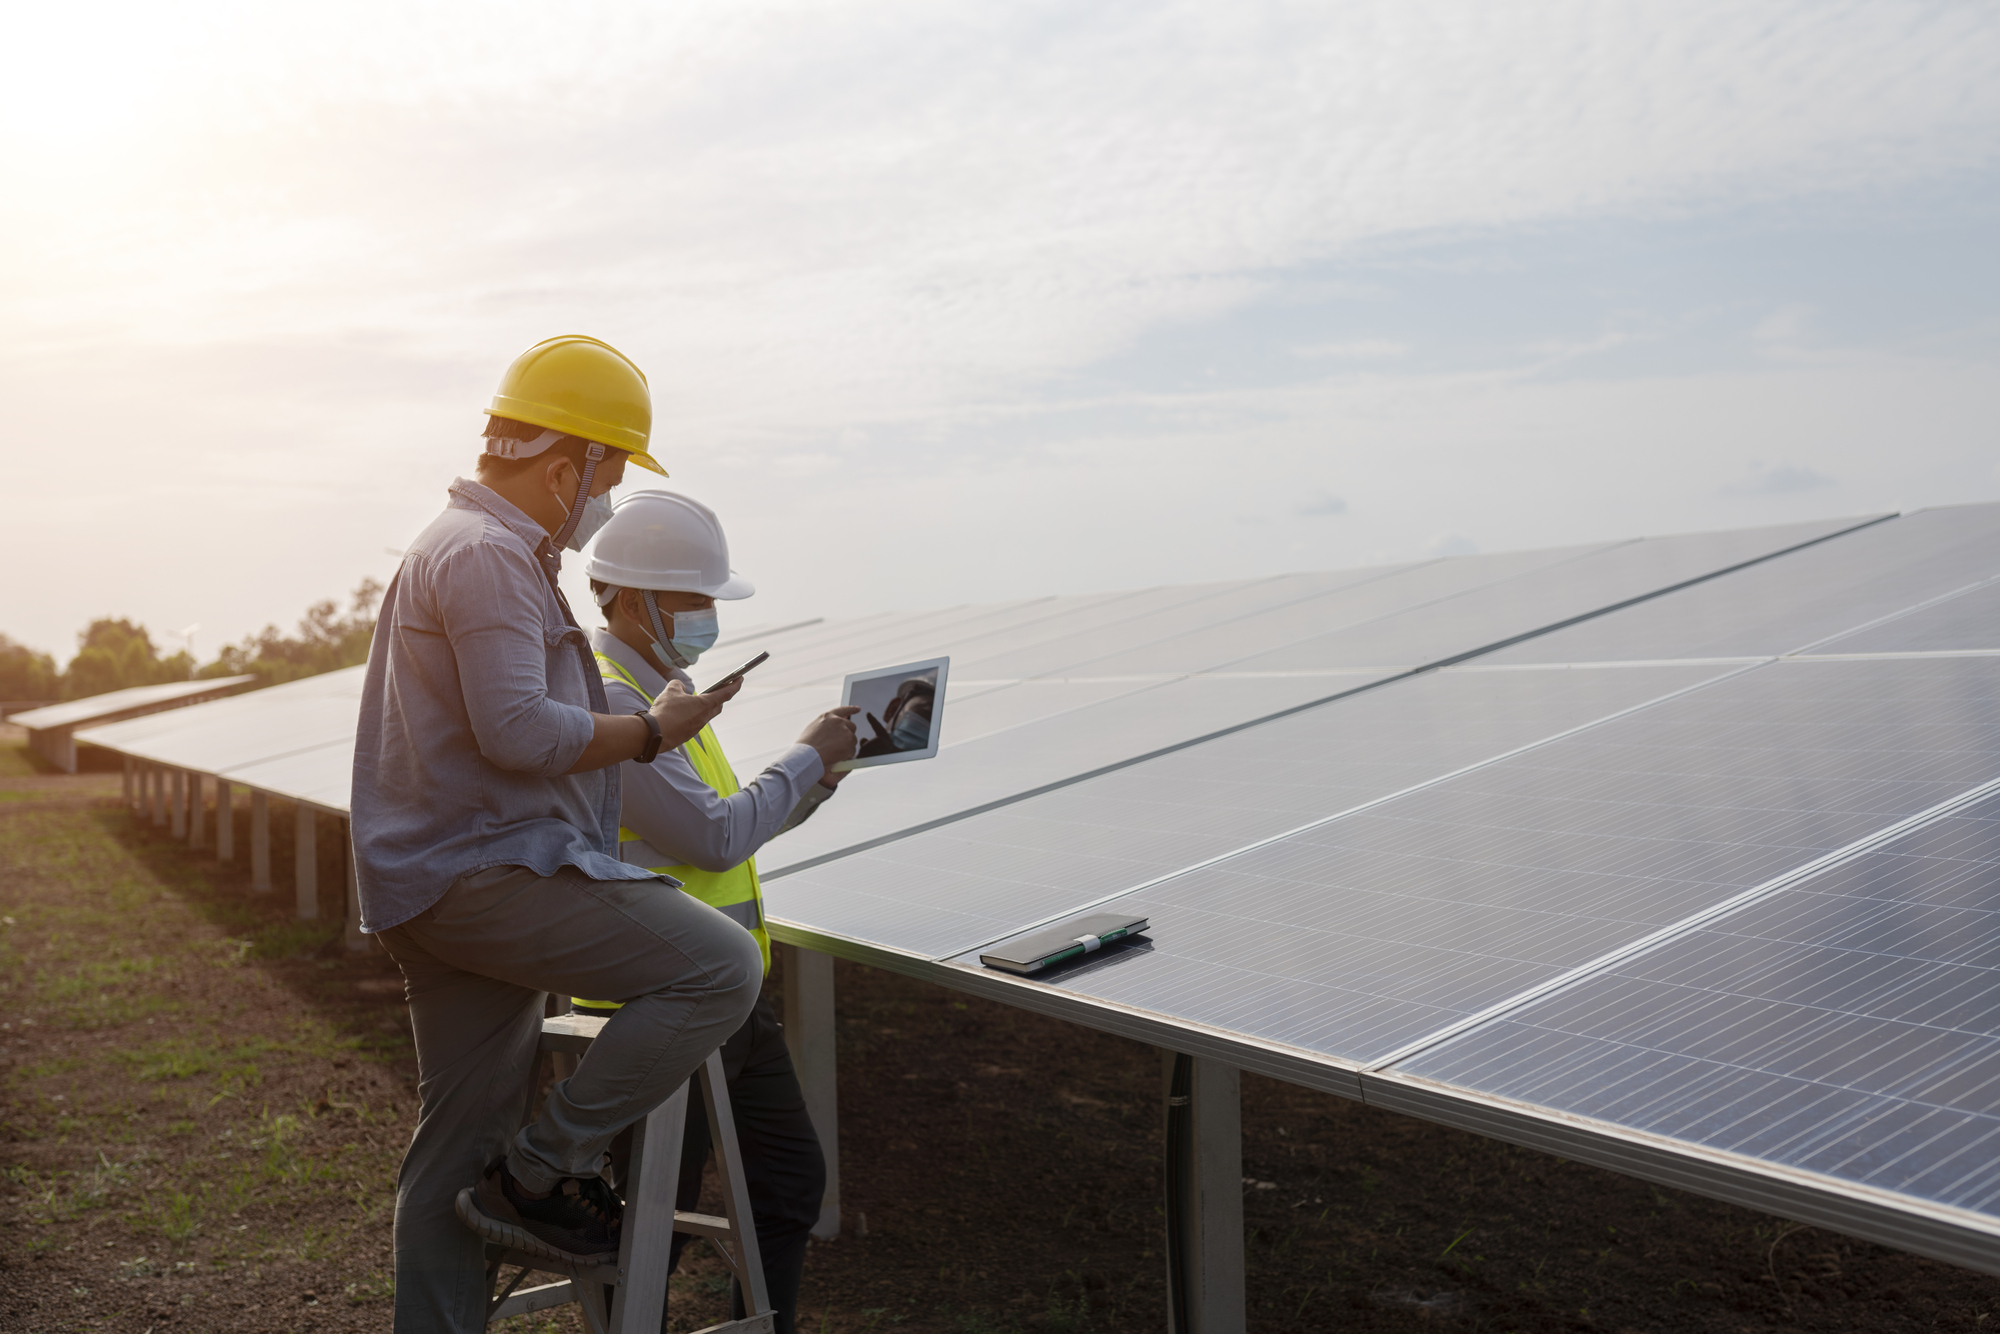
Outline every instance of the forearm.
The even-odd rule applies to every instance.
[[[651,732],[645,720],[635,715],[605,715],[589,714],[594,732],[579,758],[566,773],[578,774],[601,769],[638,756],[645,747]]]
[[[695,773],[684,752],[665,753],[653,767],[635,766],[625,771],[621,823],[674,863],[720,872],[744,862],[775,834],[798,803],[802,790],[814,785],[819,775],[819,759],[808,748],[798,747],[731,797],[723,798]]]

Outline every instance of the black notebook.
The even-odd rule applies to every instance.
[[[1147,918],[1105,913],[1078,917],[1002,943],[979,957],[985,966],[1020,974],[1030,974],[1097,951],[1103,946],[1147,930],[1149,924]]]

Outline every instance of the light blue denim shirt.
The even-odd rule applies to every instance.
[[[548,877],[567,864],[598,880],[655,878],[647,870],[618,860],[620,766],[568,775],[594,733],[591,713],[609,711],[583,631],[567,616],[537,559],[546,531],[495,491],[461,478],[451,485],[449,507],[413,541],[384,598],[369,656],[356,739],[351,808],[355,866],[364,932],[384,931],[425,911],[457,878],[485,867],[516,864]]]

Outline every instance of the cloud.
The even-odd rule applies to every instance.
[[[1330,517],[1348,513],[1348,505],[1344,499],[1321,489],[1313,498],[1305,500],[1296,505],[1294,512],[1301,517]]]
[[[1199,578],[1268,558],[1267,546],[1196,553],[1201,513],[1257,509],[1298,477],[1339,475],[1367,512],[1300,527],[1320,565],[1412,545],[1441,526],[1507,545],[1609,522],[1601,498],[1631,494],[1630,478],[1590,470],[1594,487],[1527,485],[1574,438],[1642,437],[1664,410],[1632,385],[1527,445],[1534,395],[1413,366],[1434,338],[1397,327],[1289,331],[1251,371],[1352,381],[1348,388],[1216,396],[1189,391],[1070,400],[1079,372],[1161,330],[1215,328],[1253,302],[1283,298],[1301,273],[1424,238],[1501,237],[1551,225],[1728,214],[1743,203],[1897,188],[1992,166],[2000,111],[2000,13],[1961,0],[1520,0],[1360,0],[1337,6],[1151,4],[940,6],[909,0],[694,0],[672,5],[364,1],[320,8],[195,0],[181,5],[42,6],[12,37],[20,74],[0,100],[0,381],[8,391],[11,482],[23,495],[66,492],[76,456],[111,461],[89,479],[105,542],[94,580],[161,625],[200,619],[228,639],[344,587],[416,532],[471,451],[478,413],[508,357],[552,331],[592,331],[630,352],[653,376],[659,439],[678,487],[731,499],[730,534],[832,610],[850,587],[908,602],[910,561],[825,548],[826,496],[859,505],[888,477],[908,510],[948,514],[921,595],[954,602],[1005,567],[1031,592],[1092,579]],[[1102,540],[1088,566],[992,563],[1019,528],[981,518],[999,498]],[[78,575],[26,576],[9,610],[40,643],[69,642]],[[1698,523],[1724,464],[1704,456],[1701,473],[1620,518]],[[1804,420],[1815,402],[1778,383],[1744,398]],[[1176,506],[1177,524],[1126,498],[1136,479]],[[172,516],[193,505],[227,519],[190,538]],[[1434,463],[1446,438],[1467,446],[1448,471]],[[1339,431],[1340,474],[1327,471],[1329,422]],[[1162,441],[1189,445],[1166,477]]]
[[[1834,479],[1808,467],[1786,464],[1752,464],[1750,478],[1722,487],[1719,495],[1768,498],[1794,495],[1835,485]]]

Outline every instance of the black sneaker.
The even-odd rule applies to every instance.
[[[562,1179],[546,1199],[526,1199],[509,1172],[504,1155],[492,1162],[477,1184],[460,1191],[455,1208],[462,1222],[482,1237],[530,1255],[572,1263],[591,1264],[614,1262],[619,1248],[623,1204],[608,1184],[599,1177]]]

